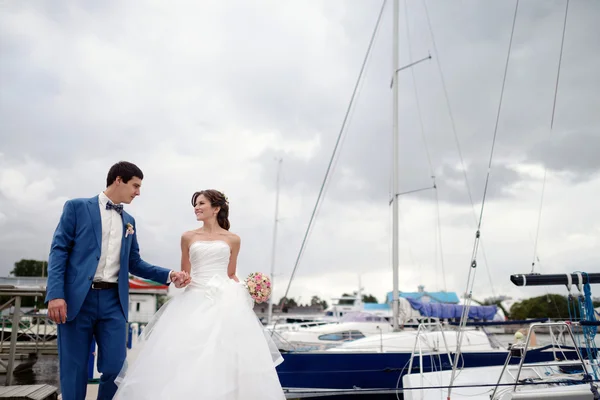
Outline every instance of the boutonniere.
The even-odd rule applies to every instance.
[[[133,225],[131,223],[127,223],[126,226],[127,229],[126,230],[125,237],[128,237],[129,235],[133,235],[134,233]]]

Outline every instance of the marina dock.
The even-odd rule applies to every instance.
[[[44,342],[16,342],[15,349],[17,354],[27,354],[32,353],[54,355],[58,354],[57,344],[55,340],[54,341]],[[0,354],[10,354],[10,345],[0,346]]]

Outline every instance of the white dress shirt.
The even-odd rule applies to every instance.
[[[93,280],[105,282],[117,282],[120,268],[120,264],[121,244],[123,236],[123,222],[122,217],[115,209],[107,210],[106,205],[110,200],[103,192],[99,194],[99,204],[102,228],[101,253],[97,269]],[[171,283],[170,274],[171,270],[167,279],[167,283]]]
[[[101,253],[97,269],[94,277],[94,281],[112,282],[117,282],[120,268],[120,263],[121,243],[123,235],[123,222],[122,217],[116,210],[106,210],[106,204],[111,200],[102,192],[99,196],[99,204],[102,228],[101,249]]]

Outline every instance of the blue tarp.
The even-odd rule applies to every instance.
[[[364,310],[390,310],[391,308],[389,304],[385,303],[382,304],[378,303],[363,303]]]
[[[412,308],[420,312],[422,316],[430,317],[445,318],[461,318],[464,305],[454,304],[428,303],[423,303],[415,299],[408,298]],[[471,305],[469,308],[469,313],[468,318],[478,320],[492,320],[497,312],[497,306],[493,305],[489,306],[481,306]]]
[[[421,301],[421,297],[428,297],[430,303],[452,303],[456,304],[460,302],[459,298],[455,292],[430,292],[425,291],[421,292],[399,292],[399,298],[410,298]],[[386,293],[387,303],[392,303],[393,299],[392,298],[393,292]]]

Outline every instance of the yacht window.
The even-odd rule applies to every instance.
[[[352,331],[346,331],[340,332],[321,335],[317,338],[320,340],[343,341],[346,341],[359,339],[365,337],[360,331],[354,330]]]

